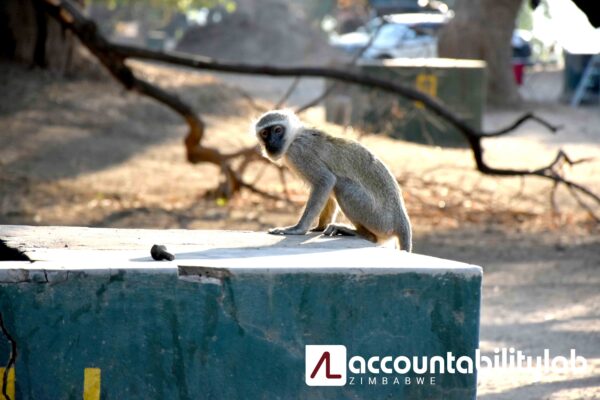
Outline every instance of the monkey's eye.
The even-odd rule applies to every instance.
[[[266,139],[268,136],[268,131],[265,129],[264,129],[259,132],[259,136],[263,139]]]
[[[273,133],[278,134],[278,135],[283,133],[283,127],[280,125],[276,125],[273,129]]]

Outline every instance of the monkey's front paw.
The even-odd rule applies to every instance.
[[[268,231],[269,234],[282,235],[302,235],[306,234],[307,230],[305,229],[300,228],[296,226],[292,226],[290,227],[273,228]]]

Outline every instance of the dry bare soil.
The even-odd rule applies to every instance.
[[[474,172],[470,152],[460,149],[442,149],[401,142],[324,123],[322,110],[316,107],[305,114],[304,119],[333,133],[359,139],[389,164],[401,183],[414,226],[416,252],[478,264],[484,267],[484,294],[481,335],[481,349],[488,353],[496,347],[513,347],[536,356],[548,347],[553,354],[567,355],[572,347],[588,359],[589,367],[585,373],[535,373],[511,370],[484,371],[480,377],[480,399],[600,399],[600,227],[563,188],[558,191],[555,210],[548,199],[552,185],[537,178],[490,178]],[[286,181],[292,202],[268,200],[246,192],[231,200],[211,198],[207,193],[219,183],[219,171],[214,166],[187,164],[182,141],[187,130],[178,116],[152,101],[125,92],[110,80],[65,79],[50,73],[0,63],[0,224],[43,224],[123,227],[239,229],[261,230],[295,222],[307,189],[291,175]],[[561,147],[574,157],[599,157],[595,160],[566,170],[567,176],[600,194],[600,108],[596,106],[573,110],[558,103],[529,103],[518,110],[487,112],[484,123],[489,130],[505,125],[525,110],[532,110],[565,128],[554,136],[530,122],[510,136],[486,141],[486,158],[495,165],[533,168],[549,162]],[[255,94],[257,104],[268,108],[284,91],[291,80],[200,74],[151,65],[135,64],[142,74],[152,81],[178,93],[197,108],[209,126],[205,144],[229,151],[254,142],[248,125],[260,113],[240,96],[238,85]],[[249,170],[248,181],[258,177],[258,187],[281,195],[283,187],[274,169],[268,167],[260,179],[261,163]],[[291,102],[298,104],[319,93],[322,83],[317,79],[303,84]]]

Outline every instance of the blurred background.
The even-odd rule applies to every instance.
[[[593,1],[549,0],[95,0],[76,3],[110,42],[193,56],[205,56],[221,62],[290,66],[307,65],[345,69],[412,86],[434,97],[477,130],[492,131],[509,125],[526,111],[562,128],[554,134],[536,122],[527,122],[508,135],[484,140],[486,162],[495,167],[535,169],[549,164],[561,149],[580,164],[559,168],[561,175],[600,194],[600,11]],[[301,119],[328,132],[361,141],[388,164],[401,183],[415,232],[415,251],[485,266],[482,350],[505,346],[533,352],[548,347],[566,355],[572,347],[588,358],[591,368],[586,376],[549,375],[539,377],[498,373],[481,377],[481,399],[555,399],[600,398],[600,205],[550,181],[533,177],[493,177],[476,172],[472,153],[460,132],[416,102],[376,90],[317,78],[284,78],[220,73],[162,63],[127,59],[126,64],[137,77],[181,98],[207,125],[201,144],[227,154],[257,144],[250,130],[252,120],[273,107],[300,109]],[[269,227],[294,224],[306,198],[306,187],[290,173],[255,159],[230,161],[249,186],[223,190],[226,178],[220,165],[188,162],[183,141],[188,131],[185,120],[164,105],[127,89],[106,70],[91,51],[50,16],[43,0],[3,0],[0,5],[0,223],[135,228],[235,229],[266,231]]]

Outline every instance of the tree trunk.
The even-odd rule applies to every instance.
[[[44,10],[39,5],[35,6],[33,0],[0,0],[0,57],[11,60],[25,63],[34,66],[46,68],[66,74],[79,69],[88,62],[78,53],[73,50],[79,45],[70,32],[65,31],[56,21],[49,19]]]
[[[41,5],[34,1],[33,8],[35,17],[36,35],[32,61],[34,65],[42,68],[46,68],[46,44],[48,37],[48,19]]]
[[[480,59],[487,62],[487,94],[488,102],[493,105],[511,105],[519,102],[520,98],[512,69],[512,58],[511,39],[519,9],[523,0],[457,0],[454,9],[456,15],[441,33],[438,48],[439,57],[474,59]]]

